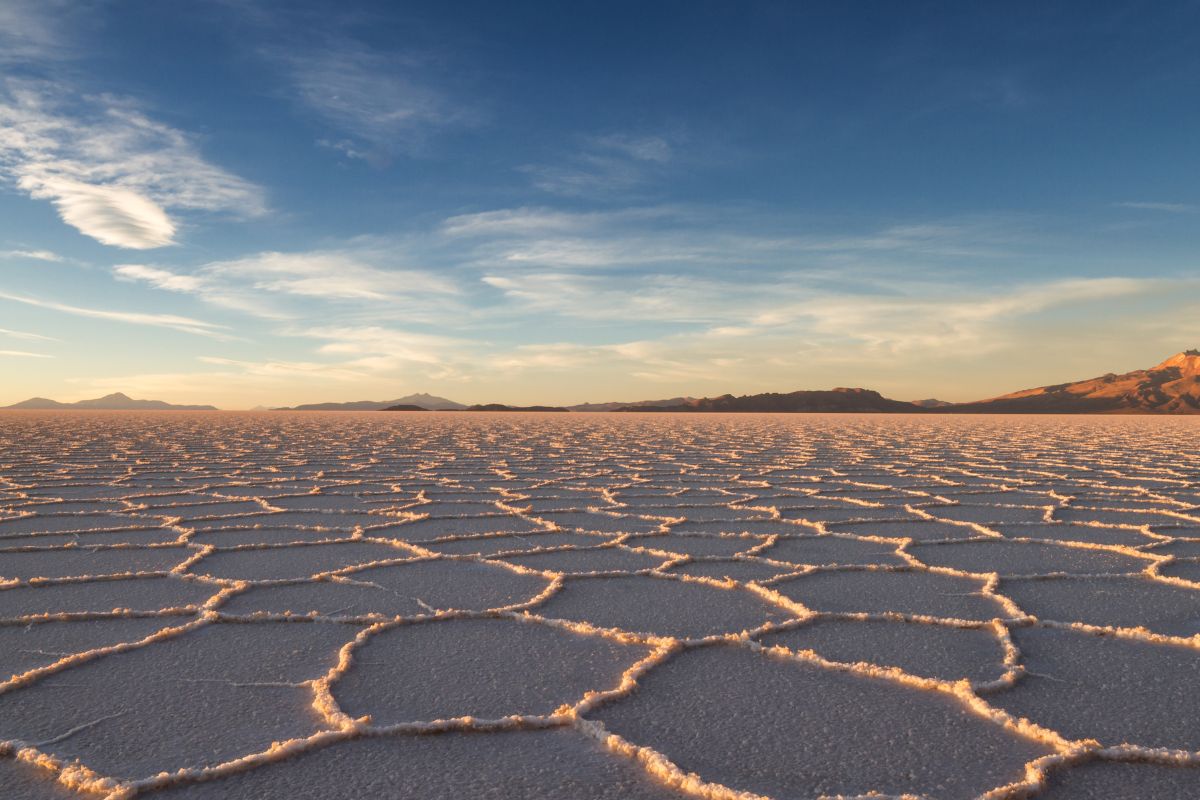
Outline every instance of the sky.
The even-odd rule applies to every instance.
[[[39,395],[69,402],[120,390],[132,396],[239,408],[436,393],[462,402],[569,403],[863,386],[899,399],[977,400],[1017,389],[1142,368],[1200,343],[1200,16],[1200,2],[622,2],[405,2],[0,0],[0,405]]]

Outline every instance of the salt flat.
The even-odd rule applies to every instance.
[[[1133,417],[937,417],[832,415],[39,413],[0,414],[0,676],[0,773],[0,798],[579,798],[988,798],[1200,797],[1200,422],[1186,419]]]

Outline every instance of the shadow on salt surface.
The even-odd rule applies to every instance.
[[[984,583],[982,579],[913,570],[828,569],[784,580],[771,586],[784,595],[816,611],[881,613],[885,612],[982,621],[1010,616],[1001,603],[994,598],[983,594]]]
[[[414,555],[410,550],[374,542],[352,541],[299,545],[294,547],[278,546],[240,550],[225,550],[212,553],[191,566],[189,571],[194,574],[234,580],[277,580],[305,578],[320,573],[380,560],[410,558]]]
[[[549,715],[561,706],[577,704],[587,692],[617,689],[624,671],[650,653],[648,647],[622,644],[602,636],[581,634],[558,627],[521,619],[495,618],[487,619],[457,619],[406,624],[375,634],[355,651],[351,669],[333,685],[333,693],[341,708],[352,717],[370,715],[373,724],[382,725],[470,716],[494,720],[511,715]]]
[[[1011,632],[1028,673],[1013,688],[987,696],[988,702],[1073,738],[1095,738],[1105,745],[1128,743],[1144,746],[1200,750],[1200,691],[1200,649],[1060,629],[1024,628]]]
[[[944,567],[975,573],[998,573],[1002,575],[1044,575],[1056,573],[1082,574],[1140,573],[1154,562],[1151,558],[1134,556],[1114,551],[1030,542],[981,540],[960,543],[913,545],[907,551],[926,565]]]
[[[1054,578],[1046,579],[1002,579],[998,591],[1011,599],[1026,612],[1038,618],[1066,622],[1082,622],[1090,625],[1129,628],[1143,627],[1155,633],[1186,637],[1200,634],[1200,592],[1138,576],[1123,577]]]
[[[732,788],[780,797],[907,792],[946,800],[975,797],[989,788],[1022,778],[1024,763],[1049,752],[1046,747],[1015,736],[998,725],[974,715],[948,694],[911,688],[891,681],[834,671],[741,648],[714,645],[682,652],[643,675],[639,691],[588,714],[628,741],[658,750],[683,770]]]
[[[779,539],[774,545],[755,554],[763,558],[798,564],[824,565],[829,564],[856,565],[892,565],[901,566],[908,563],[895,552],[896,546],[880,542],[826,535]]]
[[[966,628],[891,620],[819,619],[789,630],[763,635],[757,638],[766,646],[780,646],[795,650],[812,650],[828,660],[849,663],[866,662],[882,666],[896,667],[914,675],[952,682],[965,678],[977,684],[997,679],[1004,673],[1004,648],[993,632],[984,628]]]
[[[196,581],[167,577],[147,577],[58,584],[48,584],[0,588],[0,618],[17,618],[36,615],[78,613],[102,613],[122,608],[138,612],[147,612],[170,608],[197,607],[219,592],[217,587]]]
[[[258,612],[305,614],[313,611],[325,615],[364,615],[374,613],[390,616],[426,614],[430,609],[486,610],[529,601],[547,588],[550,580],[541,576],[524,574],[496,565],[453,560],[428,560],[356,571],[332,580],[250,588],[247,592],[234,596],[221,609],[222,613],[247,614]]]
[[[193,555],[194,551],[182,546],[155,548],[127,548],[111,549],[79,548],[0,552],[0,579],[28,580],[35,577],[56,578],[79,576],[98,576],[140,572],[166,572]]]
[[[0,626],[0,677],[19,674],[54,663],[71,654],[124,642],[136,642],[163,628],[178,626],[187,622],[188,618],[174,617],[154,617],[150,618],[123,618],[77,621],[56,621]]]
[[[722,633],[735,633],[756,628],[768,622],[779,622],[796,616],[792,612],[767,602],[747,590],[647,576],[622,576],[618,577],[568,579],[562,589],[536,610],[544,617],[587,622],[595,626],[669,637],[696,638]]]
[[[79,795],[63,787],[56,782],[53,773],[39,769],[31,765],[0,757],[0,797],[16,800],[78,800]]]
[[[1193,800],[1200,797],[1200,767],[1190,768],[1151,764],[1095,761],[1076,766],[1069,771],[1051,775],[1048,789],[1036,796],[1041,800],[1148,800],[1154,798],[1165,800]]]
[[[108,775],[137,778],[189,766],[209,765],[268,748],[273,741],[311,734],[322,726],[311,706],[312,691],[300,682],[320,677],[336,663],[339,648],[359,631],[354,625],[295,623],[213,624],[130,651],[106,656],[47,677],[31,685],[0,696],[0,713],[6,736],[30,742],[47,742],[39,749],[63,757],[78,757],[87,767]],[[81,728],[58,743],[52,740],[75,728]]]
[[[360,739],[333,745],[305,755],[212,782],[189,785],[149,795],[164,800],[259,800],[266,797],[294,800],[391,800],[464,798],[554,798],[558,800],[678,800],[679,795],[652,782],[635,762],[605,752],[599,744],[569,729],[486,733],[457,733]]]
[[[497,559],[531,569],[569,574],[583,574],[595,572],[633,572],[657,567],[671,560],[671,556],[653,554],[631,551],[618,546],[571,550],[565,550],[516,556],[509,556]]]

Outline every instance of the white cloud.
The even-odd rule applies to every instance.
[[[31,341],[59,341],[55,338],[39,334],[2,328],[0,328],[0,336],[4,336]]]
[[[172,209],[231,213],[238,216],[255,216],[265,212],[263,194],[260,188],[204,160],[189,135],[148,118],[129,101],[110,96],[72,97],[67,90],[49,84],[9,80],[0,99],[0,172],[32,197],[53,202],[64,222],[106,245],[131,249],[150,249],[174,243],[179,224],[167,212]]]
[[[0,356],[9,357],[16,357],[35,358],[46,359],[53,358],[53,356],[45,354],[24,351],[10,350],[0,350]]]
[[[12,249],[14,250],[0,251],[0,257],[6,258],[34,260],[56,263],[61,263],[67,261],[64,257],[52,251],[42,249],[34,250]]]
[[[50,200],[56,207],[63,221],[85,234],[106,245],[130,249],[151,249],[173,244],[177,226],[161,207],[134,191],[116,186],[94,185],[64,178],[23,176],[18,181],[18,186],[28,191],[32,198]]]
[[[83,307],[1,292],[0,299],[83,317],[140,325],[165,328],[193,334],[217,338],[229,338],[222,331],[222,326],[183,316],[152,313],[113,311]]]

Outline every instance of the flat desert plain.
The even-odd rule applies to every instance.
[[[0,797],[196,800],[371,798],[948,798],[1200,798],[1200,453],[1197,420],[1137,417],[935,417],[846,415],[15,413],[0,415],[0,676]]]

